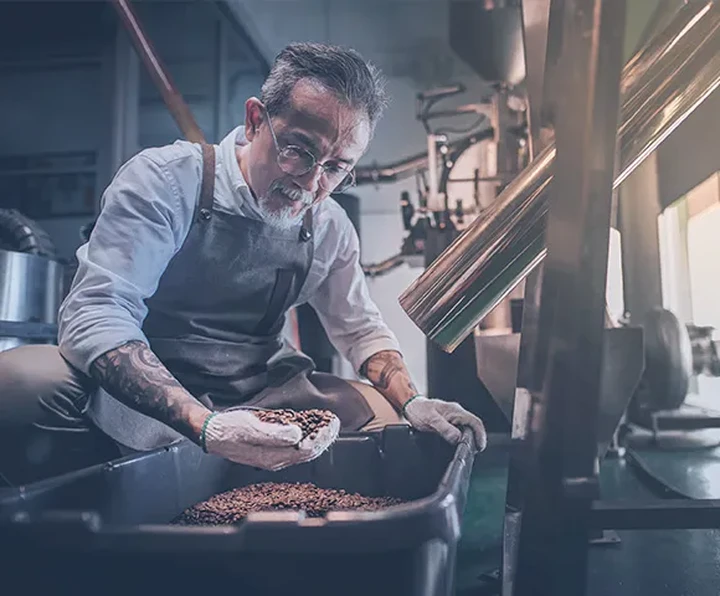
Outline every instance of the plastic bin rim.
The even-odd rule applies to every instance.
[[[159,534],[189,535],[236,536],[242,534],[247,527],[260,523],[277,527],[297,526],[340,527],[361,524],[366,527],[378,524],[387,524],[390,520],[400,522],[424,515],[431,511],[434,515],[446,515],[449,508],[455,504],[454,492],[461,480],[460,468],[468,465],[468,461],[475,453],[474,441],[471,430],[464,428],[462,437],[435,491],[425,497],[389,507],[381,511],[370,512],[348,511],[332,511],[322,518],[307,518],[300,512],[259,512],[232,526],[176,526],[164,523],[126,525],[105,522],[91,510],[84,511],[87,529],[95,534],[120,535],[136,532]],[[142,454],[131,454],[124,457],[13,489],[0,489],[0,507],[6,499],[19,500],[20,509],[11,519],[18,520],[28,516],[22,509],[22,502],[46,491],[103,471],[111,470],[165,452],[175,451],[183,446],[184,440]],[[368,436],[362,433],[350,433],[339,440]],[[292,519],[287,519],[290,514],[294,514]]]

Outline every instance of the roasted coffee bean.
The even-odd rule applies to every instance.
[[[309,436],[311,440],[317,438],[317,431],[329,424],[334,415],[330,411],[313,409],[296,411],[288,409],[281,409],[279,410],[258,410],[252,412],[261,420],[268,423],[287,424],[296,424],[301,428],[302,434],[301,442]]]
[[[335,510],[352,510],[375,511],[403,502],[395,497],[368,497],[336,489],[323,489],[309,483],[260,483],[239,488],[219,494],[186,510],[170,523],[178,525],[223,525],[240,523],[250,512],[284,510],[304,510],[309,517],[323,517],[327,512]]]

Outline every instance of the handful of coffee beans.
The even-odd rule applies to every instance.
[[[288,510],[305,511],[309,517],[323,517],[327,512],[335,510],[350,510],[375,511],[404,502],[394,497],[368,497],[336,489],[324,489],[310,483],[276,483],[270,482],[249,485],[218,494],[187,509],[171,522],[174,525],[226,525],[239,523],[251,512]]]
[[[287,425],[294,424],[300,427],[302,431],[302,437],[301,441],[309,437],[311,440],[316,438],[318,430],[330,424],[335,415],[327,410],[314,409],[298,411],[287,409],[279,409],[277,410],[258,410],[253,412],[261,421],[269,423],[283,424]]]

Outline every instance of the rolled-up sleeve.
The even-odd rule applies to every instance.
[[[370,296],[360,262],[360,250],[358,236],[348,219],[342,229],[337,255],[330,267],[327,276],[309,300],[334,346],[352,365],[355,370],[359,371],[362,365],[369,357],[383,350],[401,351],[396,337],[385,323],[376,305]]]
[[[74,366],[87,374],[93,361],[106,352],[132,340],[147,341],[142,331],[142,325],[147,312],[144,300],[153,295],[168,263],[184,240],[192,216],[188,214],[187,201],[181,200],[179,182],[171,175],[166,162],[152,158],[153,154],[147,150],[130,159],[119,171],[103,195],[103,205],[88,243],[77,250],[78,268],[71,288],[59,311],[59,346],[61,354]]]

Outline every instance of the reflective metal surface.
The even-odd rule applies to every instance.
[[[426,335],[448,351],[452,351],[492,309],[545,257],[546,249],[544,238],[547,214],[548,186],[554,175],[555,145],[548,145],[533,161],[503,192],[486,216],[478,218],[400,297],[401,306]],[[624,68],[621,83],[622,110],[619,136],[622,164],[613,187],[618,186],[720,83],[720,5],[712,2],[695,2],[686,5],[677,13],[668,27],[650,41]]]
[[[525,84],[529,108],[528,120],[530,133],[529,138],[531,158],[544,147],[540,133],[543,126],[542,108],[545,84],[545,66],[549,31],[548,31],[550,7],[550,0],[522,0],[522,13],[524,40],[524,50],[526,77]]]
[[[476,359],[477,373],[494,400],[508,420],[513,420],[513,407],[515,399],[516,378],[518,367],[521,333],[504,333],[499,335],[485,335],[475,334],[474,338]]]
[[[504,82],[514,86],[522,82],[525,76],[522,46],[523,40],[520,10],[517,0],[500,1],[496,0],[471,1],[463,0],[450,0],[448,16],[450,45],[454,52],[484,80],[491,82]]]
[[[679,33],[674,34],[674,26],[660,35],[661,46],[651,67],[640,60],[635,66],[631,76],[623,79],[622,90],[628,100],[623,103],[623,119],[618,131],[621,142],[621,156],[622,170],[616,178],[613,186],[618,187],[649,154],[653,152],[720,84],[720,5],[716,2],[703,3],[697,2],[678,14],[678,20],[685,23]],[[643,94],[634,94],[633,90],[638,87],[651,90],[651,96],[646,99]]]
[[[57,313],[62,296],[63,268],[59,263],[39,256],[15,252],[0,250],[0,321],[52,323],[57,322]],[[13,337],[0,337],[0,352],[23,344],[36,342]]]
[[[661,32],[670,24],[677,14],[689,0],[660,0],[643,30],[634,50],[638,50],[647,45],[648,41],[653,37]],[[631,48],[625,48],[626,54]]]

